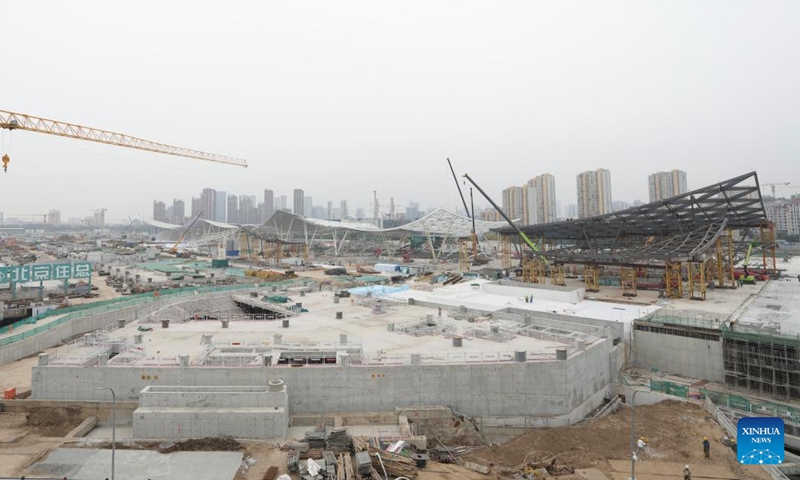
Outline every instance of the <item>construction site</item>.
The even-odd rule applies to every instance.
[[[385,228],[361,222],[319,220],[279,210],[260,225],[226,223],[195,217],[181,226],[150,220],[141,223],[147,234],[132,242],[134,222],[115,234],[104,231],[104,209],[99,209],[100,231],[55,236],[39,231],[4,232],[1,277],[4,323],[0,328],[0,476],[91,479],[118,468],[120,478],[229,479],[550,478],[602,480],[681,478],[688,468],[697,479],[785,479],[800,475],[800,363],[798,359],[800,263],[778,249],[774,226],[766,217],[755,171],[663,200],[594,217],[523,226],[506,215],[468,174],[463,176],[506,221],[479,221],[469,207],[450,163],[466,216],[439,209],[406,224]],[[244,160],[173,147],[119,134],[1,111],[0,126],[242,166]],[[741,466],[737,461],[735,422],[745,416],[781,417],[787,426],[785,461]],[[705,440],[714,454],[702,454]]]

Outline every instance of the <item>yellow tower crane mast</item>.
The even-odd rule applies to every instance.
[[[0,110],[0,128],[11,130],[23,130],[112,145],[213,162],[233,165],[247,168],[246,160],[163,144],[127,135],[65,122],[46,119],[29,115],[16,113]],[[2,158],[3,167],[6,172],[10,161],[9,155],[5,153]]]

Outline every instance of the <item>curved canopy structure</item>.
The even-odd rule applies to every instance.
[[[438,209],[425,217],[393,228],[380,228],[371,222],[333,221],[305,217],[282,211],[275,212],[272,217],[260,226],[248,225],[235,225],[202,219],[198,220],[185,237],[186,242],[199,246],[226,244],[230,239],[239,245],[232,248],[250,253],[266,251],[265,244],[305,245],[336,257],[348,250],[348,244],[361,252],[372,252],[377,249],[393,254],[411,245],[424,249],[434,260],[457,250],[456,241],[471,237],[473,225],[472,219],[452,213],[442,209]],[[161,241],[176,241],[187,227],[149,220],[145,220],[147,224],[161,230],[157,237]],[[506,223],[475,220],[476,234],[479,238]],[[406,241],[413,236],[423,241]]]

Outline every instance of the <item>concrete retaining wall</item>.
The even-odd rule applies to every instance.
[[[509,280],[501,280],[496,283],[487,283],[482,285],[482,290],[487,293],[491,293],[516,297],[523,297],[526,295],[533,295],[535,300],[541,300],[561,302],[575,304],[580,303],[583,299],[585,295],[585,289],[572,287],[526,283]]]
[[[288,413],[281,409],[272,411],[265,409],[180,409],[156,410],[141,408],[134,413],[133,430],[133,437],[139,439],[172,439],[218,437],[227,437],[251,439],[285,438],[288,426]]]
[[[118,319],[132,320],[141,318],[152,312],[170,305],[186,301],[188,297],[180,296],[175,298],[163,298],[152,303],[128,307],[79,318],[75,318],[41,333],[4,346],[0,346],[0,366],[8,363],[37,354],[47,349],[60,344],[65,340],[96,330],[111,326],[116,326]],[[230,292],[203,293],[203,298],[225,296],[230,296]]]
[[[718,341],[643,331],[634,329],[634,363],[636,367],[645,369],[658,368],[659,371],[717,382],[724,382],[723,347],[721,337]]]
[[[114,388],[119,399],[137,400],[141,390],[148,385],[211,386],[241,386],[266,385],[268,380],[282,379],[290,392],[289,405],[292,413],[359,412],[394,411],[396,407],[408,407],[422,405],[448,405],[467,415],[503,417],[570,417],[575,409],[588,411],[600,404],[609,384],[613,380],[609,362],[612,350],[611,341],[606,338],[587,350],[562,361],[515,363],[387,366],[363,367],[262,367],[258,368],[158,367],[82,367],[38,366],[33,368],[32,397],[38,399],[106,400],[102,393],[86,386],[103,385]]]
[[[235,386],[219,387],[197,386],[148,386],[140,392],[140,406],[133,414],[133,438],[158,439],[199,438],[206,437],[229,437],[254,439],[285,438],[289,422],[287,389],[282,384],[273,391],[266,386]]]

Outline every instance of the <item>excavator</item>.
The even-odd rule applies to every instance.
[[[204,212],[200,212],[192,221],[188,226],[185,231],[181,234],[179,238],[171,249],[167,250],[168,253],[176,255],[176,257],[181,258],[188,258],[191,256],[186,252],[178,252],[178,247],[180,243],[184,241],[186,235],[190,230],[198,219],[202,216]]]

